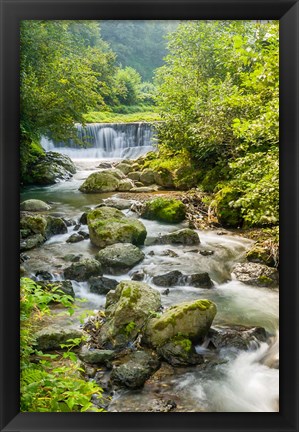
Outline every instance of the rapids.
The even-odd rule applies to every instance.
[[[161,245],[150,245],[150,239],[161,233],[167,233],[185,226],[184,223],[173,225],[162,224],[154,221],[142,220],[148,230],[148,242],[142,249],[147,257],[126,275],[114,277],[119,280],[129,279],[131,272],[142,269],[146,275],[145,281],[162,293],[165,289],[152,285],[152,276],[172,270],[179,270],[186,274],[205,271],[209,273],[215,287],[209,290],[184,286],[172,287],[168,295],[162,295],[163,306],[168,306],[184,301],[200,298],[207,298],[216,303],[218,311],[213,325],[248,325],[264,327],[270,336],[267,343],[255,344],[247,351],[239,351],[235,349],[221,349],[216,362],[210,366],[177,369],[174,374],[164,376],[157,391],[157,386],[149,383],[141,390],[116,392],[109,407],[109,411],[142,411],[155,400],[156,394],[166,394],[177,400],[178,411],[241,412],[273,412],[278,410],[279,372],[276,368],[278,357],[278,321],[279,301],[278,290],[245,285],[231,278],[231,270],[234,264],[241,260],[252,241],[232,234],[218,236],[216,231],[198,231],[201,242],[198,247]],[[95,170],[100,160],[90,158],[83,160],[75,160],[78,170],[73,179],[50,186],[25,188],[21,195],[21,201],[31,198],[41,199],[52,204],[51,214],[77,220],[87,208],[92,208],[114,193],[104,194],[83,194],[78,191],[78,187],[87,176]],[[74,227],[69,227],[67,234],[53,236],[42,246],[27,252],[30,257],[24,264],[28,273],[34,275],[37,270],[49,270],[56,280],[62,279],[62,269],[68,265],[63,258],[68,254],[82,254],[90,257],[98,251],[87,239],[75,244],[65,243]],[[97,310],[104,307],[106,297],[90,293],[87,282],[74,282],[73,286],[78,299],[85,298],[86,303],[78,303],[79,310]],[[214,251],[214,255],[206,256],[199,254],[197,249],[206,249]],[[213,353],[204,346],[198,346],[197,350],[213,357]],[[170,249],[178,256],[169,257],[166,252]],[[72,319],[79,321],[77,312]],[[135,213],[125,212],[137,217]]]

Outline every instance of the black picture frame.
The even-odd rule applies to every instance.
[[[131,431],[171,431],[175,432],[188,431],[291,432],[298,430],[298,318],[299,313],[298,294],[298,161],[298,102],[299,96],[298,31],[299,3],[293,0],[136,0],[80,0],[1,0],[1,58],[2,62],[1,87],[1,134],[0,161],[1,165],[0,224],[1,253],[0,258],[1,304],[1,419],[0,428],[2,432],[31,431],[98,431],[102,432]],[[18,235],[19,213],[19,57],[19,22],[24,19],[280,19],[280,25],[280,233],[281,256],[280,279],[281,353],[280,392],[280,413],[19,413],[19,240]]]

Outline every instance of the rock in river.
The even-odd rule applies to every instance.
[[[99,334],[99,345],[105,348],[112,349],[126,346],[129,341],[133,341],[144,326],[150,315],[161,307],[161,300],[159,292],[144,283],[135,281],[123,281],[117,287],[115,291],[111,291],[107,294],[105,310],[107,320],[103,325]]]
[[[139,248],[135,246],[130,243],[117,243],[113,245],[108,246],[97,253],[95,257],[102,265],[104,272],[115,275],[120,274],[127,273],[130,269],[143,260],[144,254]]]
[[[28,170],[27,181],[28,184],[34,184],[47,185],[54,184],[61,180],[67,180],[71,178],[74,173],[76,173],[76,168],[74,164],[71,159],[67,156],[59,153],[53,152],[47,152],[39,157],[38,160],[31,164]]]
[[[117,243],[131,243],[135,245],[143,245],[147,234],[145,226],[137,219],[126,217],[120,210],[109,207],[101,207],[89,212],[87,216],[87,219],[91,243],[102,248]]]
[[[193,230],[188,228],[184,228],[161,236],[162,237],[156,238],[154,243],[159,244],[177,244],[188,245],[188,246],[192,245],[196,245],[200,243],[200,240],[198,234]]]
[[[102,269],[100,262],[92,258],[81,258],[78,262],[74,262],[68,267],[64,269],[64,275],[66,279],[74,280],[79,281],[87,281],[90,277],[95,276],[99,276],[103,274]]]
[[[119,282],[113,279],[108,278],[103,276],[98,276],[96,277],[91,277],[89,280],[90,288],[90,292],[98,294],[105,295],[111,290],[115,289]]]
[[[263,287],[277,287],[279,283],[279,274],[277,270],[262,264],[249,262],[237,264],[233,270],[233,274],[235,275],[236,279],[245,284],[258,286]]]
[[[181,201],[176,199],[162,198],[157,198],[150,201],[146,202],[142,211],[141,216],[146,219],[155,220],[170,223],[177,223],[183,221],[185,218],[185,205]]]
[[[124,174],[120,170],[114,169],[110,169],[106,170],[93,173],[87,178],[79,188],[80,191],[84,193],[94,193],[111,192],[117,190],[119,186],[121,179],[125,178]]]
[[[208,300],[200,300],[185,302],[171,307],[163,313],[160,317],[151,319],[148,323],[145,334],[145,341],[155,347],[163,345],[171,339],[181,334],[192,341],[198,341],[206,335],[216,314],[217,309],[215,304]]]
[[[52,207],[43,201],[36,199],[28,199],[30,200],[23,201],[20,205],[20,209],[23,211],[37,212],[42,211],[46,211],[50,209]]]

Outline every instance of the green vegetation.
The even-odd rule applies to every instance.
[[[136,112],[128,113],[124,113],[106,112],[108,111],[100,112],[90,112],[84,115],[84,120],[88,123],[121,123],[144,122],[153,122],[160,121],[161,119],[160,115],[152,111],[139,111],[133,105],[133,109],[136,109]]]
[[[170,35],[168,44],[169,54],[166,58],[166,64],[157,71],[156,81],[158,85],[157,99],[163,122],[159,124],[159,139],[163,146],[168,147],[175,155],[183,149],[188,153],[194,167],[199,174],[197,179],[200,187],[207,191],[216,193],[213,205],[220,217],[230,226],[270,226],[278,223],[278,22],[263,23],[248,21],[195,21],[180,24],[176,32]]]
[[[172,199],[161,198],[157,198],[146,203],[144,212],[142,214],[143,217],[147,219],[152,219],[170,223],[177,223],[182,221],[185,217],[185,206],[180,200]]]
[[[102,389],[95,384],[80,378],[82,370],[79,365],[75,353],[71,350],[81,343],[81,339],[70,340],[60,348],[68,348],[64,352],[57,354],[44,353],[35,349],[35,334],[44,316],[51,314],[50,303],[61,303],[71,315],[73,311],[73,298],[58,290],[46,291],[30,279],[22,277],[21,282],[20,312],[21,328],[20,338],[21,374],[20,390],[21,394],[21,412],[73,412],[94,411],[103,411],[95,407],[91,402],[91,396],[96,395],[101,398]]]

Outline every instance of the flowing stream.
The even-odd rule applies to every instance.
[[[201,242],[199,247],[162,245],[150,245],[150,239],[161,233],[167,233],[182,228],[185,224],[168,225],[153,221],[143,220],[148,232],[147,244],[142,248],[145,254],[145,259],[127,274],[113,278],[120,280],[129,279],[132,272],[141,269],[146,273],[146,282],[162,293],[166,289],[154,286],[151,277],[172,270],[180,270],[185,274],[208,272],[216,287],[209,290],[184,286],[171,287],[168,295],[161,295],[163,305],[167,306],[194,299],[207,298],[216,303],[218,311],[212,326],[227,325],[247,325],[264,327],[271,337],[267,343],[256,344],[247,351],[239,351],[235,349],[221,349],[217,366],[204,368],[194,367],[176,369],[174,374],[165,373],[160,383],[146,384],[143,389],[116,392],[110,405],[109,411],[142,411],[151,406],[156,392],[163,392],[171,397],[177,397],[177,406],[180,411],[239,412],[270,412],[278,410],[278,370],[269,366],[265,358],[276,358],[278,353],[277,331],[278,327],[278,290],[245,285],[231,278],[231,269],[236,262],[242,261],[245,252],[251,244],[250,240],[233,235],[219,235],[214,231],[198,231]],[[21,195],[21,201],[31,198],[41,199],[51,203],[52,207],[49,214],[73,219],[77,221],[86,209],[94,207],[112,194],[83,194],[78,191],[78,187],[89,174],[95,170],[100,161],[89,154],[89,158],[84,160],[76,159],[77,171],[72,180],[45,187],[31,187],[24,190]],[[51,237],[42,247],[26,252],[30,257],[25,264],[27,272],[33,276],[37,270],[49,270],[57,280],[62,279],[63,268],[69,265],[64,259],[64,255],[73,254],[93,255],[99,250],[86,240],[73,244],[65,242],[74,229],[69,226],[68,233]],[[97,310],[104,307],[106,297],[90,293],[87,281],[73,284],[77,298],[86,298],[86,303],[78,303],[80,313],[85,310]],[[76,322],[79,326],[78,313],[71,318],[59,318],[65,325]],[[213,251],[214,255],[204,256],[197,252],[203,249]],[[206,348],[198,346],[196,350],[210,354]],[[69,155],[80,150],[70,149]],[[175,252],[174,256],[169,257],[169,250]],[[138,217],[127,209],[126,213]],[[85,150],[97,152],[97,148]],[[103,128],[98,133],[107,133]]]

